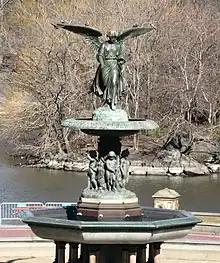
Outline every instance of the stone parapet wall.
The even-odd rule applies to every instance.
[[[202,220],[203,220],[203,223],[201,224],[219,224],[220,227],[220,213],[214,213],[198,212],[192,212],[192,214]]]

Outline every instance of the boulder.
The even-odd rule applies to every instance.
[[[180,162],[181,154],[179,151],[180,150],[176,150],[172,149],[174,150],[162,150],[157,154],[157,158],[158,158],[162,166],[167,167],[178,167],[180,166]]]
[[[182,176],[183,175],[183,171],[184,171],[183,167],[168,167],[167,171],[166,172],[167,175],[172,176]]]
[[[207,166],[211,172],[212,173],[220,173],[220,164],[208,164]]]
[[[147,171],[146,172],[146,167],[141,166],[137,165],[138,166],[133,165],[129,167],[129,174],[134,175],[132,174],[141,175],[146,175]]]
[[[71,162],[65,162],[63,168],[64,170],[69,171],[73,170],[73,163]]]
[[[159,154],[158,152],[158,157],[160,160],[162,165],[166,170],[167,175],[172,176],[181,176],[179,175],[192,176],[205,175],[210,174],[210,172],[209,168],[205,165],[200,163],[196,160],[189,156],[182,154],[177,150],[172,150],[170,151],[166,150],[162,150]]]
[[[180,160],[180,164],[182,168],[183,166],[183,173],[188,176],[194,176],[205,175],[210,174],[210,172],[207,166],[203,164],[202,164],[196,160],[189,156],[186,156],[182,155]]]
[[[139,166],[131,165],[129,169],[129,173],[134,175],[166,175],[166,169],[163,168],[165,167],[157,167],[143,166]]]
[[[47,165],[48,168],[53,169],[60,169],[60,163],[56,160],[50,160],[48,164]]]
[[[199,162],[204,163],[210,163],[215,161],[214,158],[214,156],[219,154],[220,150],[219,145],[213,141],[207,140],[200,140],[194,142],[191,148],[191,152],[190,152],[189,156],[193,158]]]
[[[161,166],[162,167],[147,167],[146,172],[147,175],[166,175],[166,170],[165,168]]]
[[[207,175],[211,173],[210,172],[208,168],[206,166],[202,165],[203,166],[191,167],[187,167],[183,170],[183,174],[189,177],[199,176],[203,175]]]
[[[88,162],[73,162],[73,170],[76,171],[81,172],[88,171]]]

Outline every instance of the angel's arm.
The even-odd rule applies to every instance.
[[[101,66],[102,69],[104,66],[104,44],[101,44],[100,48],[97,55],[97,59]]]
[[[96,160],[89,155],[91,154],[87,154],[87,159],[88,157],[89,161],[93,161]]]

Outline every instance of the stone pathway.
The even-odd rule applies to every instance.
[[[220,262],[220,245],[204,244],[196,243],[192,244],[176,243],[177,244],[171,243],[166,243],[162,245],[160,259],[161,257],[161,263],[174,263],[191,262],[195,263],[199,262],[208,263],[214,263]]]
[[[207,245],[203,246],[195,245],[184,245],[180,244],[176,245],[166,244],[162,246],[160,261],[160,263],[220,263],[220,247],[211,245],[207,247]],[[35,242],[28,247],[28,244],[20,242],[19,246],[15,247],[15,245],[10,242],[7,246],[7,248],[0,247],[0,263],[52,263],[54,259],[53,255],[54,251],[53,243],[44,244],[42,246],[41,242]],[[68,260],[68,250],[67,252],[66,263]]]
[[[55,247],[53,242],[44,241],[36,236],[27,226],[0,226],[0,263],[52,263],[54,259],[54,253]],[[161,263],[216,263],[220,263],[220,235],[215,235],[214,233],[192,232],[183,239],[168,242],[162,245],[161,252]],[[66,263],[68,260],[68,246],[67,244],[66,255]]]
[[[4,239],[5,238],[17,238],[28,237],[32,238],[36,237],[36,236],[29,227],[25,226],[0,226],[0,240]]]
[[[0,256],[0,263],[34,263],[51,263],[53,262],[53,258],[52,257],[34,258],[13,258],[15,259],[7,258],[1,258]],[[169,260],[159,262],[161,263],[202,263],[213,263],[209,261],[204,261],[198,260],[200,261],[194,261],[178,260],[174,259],[176,260]],[[218,262],[219,263],[219,261],[216,261],[216,263]],[[214,263],[214,261],[212,262]]]
[[[53,257],[46,257],[34,258],[36,257],[30,258],[24,258],[26,257],[16,258],[7,257],[1,258],[0,256],[0,263],[14,263],[12,262],[17,263],[52,263],[54,259]]]

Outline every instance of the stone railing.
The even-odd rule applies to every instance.
[[[219,224],[220,227],[220,213],[215,213],[199,212],[192,212],[193,215],[201,219],[202,221],[203,219],[203,223],[199,223],[202,224]]]

